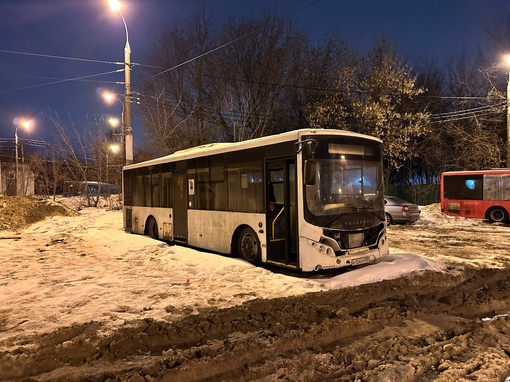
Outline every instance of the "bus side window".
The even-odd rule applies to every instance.
[[[481,175],[471,175],[469,176],[463,175],[459,176],[452,176],[444,178],[445,186],[445,197],[449,199],[483,200],[483,180]]]
[[[274,186],[272,183],[268,183],[268,189],[267,193],[268,203],[272,203],[276,202],[276,197],[274,191]]]
[[[228,166],[227,184],[228,190],[228,207],[230,211],[249,212],[260,212],[264,211],[264,184],[262,178],[262,162],[236,162],[232,161]]]
[[[272,187],[273,196],[274,198],[274,202],[279,203],[283,203],[284,199],[284,193],[283,186],[284,188],[283,177],[283,169],[277,169],[279,170],[274,170],[270,172],[270,183],[269,183]]]
[[[143,206],[150,207],[152,202],[151,189],[151,180],[150,175],[145,175],[143,176],[144,196],[144,202]]]
[[[133,203],[133,184],[134,176],[133,172],[129,171],[126,171],[124,175],[124,203],[127,205],[132,205]]]
[[[151,186],[152,202],[152,206],[155,207],[160,207],[160,174],[158,173],[153,173],[151,179]]]
[[[160,189],[161,193],[161,206],[164,207],[172,207],[172,183],[171,174],[170,172],[166,172],[161,174],[161,185]]]
[[[143,189],[143,175],[141,175],[137,174],[134,178],[133,191],[133,205],[136,206],[143,206],[143,195],[144,197]]]

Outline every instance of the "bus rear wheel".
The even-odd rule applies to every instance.
[[[148,220],[147,223],[147,227],[146,229],[149,236],[154,239],[158,239],[158,226],[155,218],[151,216]]]
[[[503,208],[501,207],[494,207],[488,211],[488,218],[491,223],[496,222],[496,223],[507,222],[509,218],[508,212]]]
[[[256,265],[261,262],[261,251],[260,242],[255,232],[251,228],[247,227],[242,229],[238,237],[237,244],[237,252],[240,257],[252,264]]]

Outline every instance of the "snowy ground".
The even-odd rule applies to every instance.
[[[444,264],[428,257],[394,250],[380,263],[323,279],[312,279],[286,275],[254,266],[240,259],[200,251],[180,246],[173,246],[142,236],[125,233],[122,228],[122,212],[95,208],[86,208],[76,217],[53,216],[31,226],[18,234],[4,233],[0,236],[0,253],[4,254],[2,261],[0,292],[0,324],[9,331],[0,331],[0,345],[9,345],[8,338],[14,334],[33,334],[54,330],[59,327],[95,320],[106,322],[105,329],[121,325],[126,320],[145,318],[172,320],[176,314],[195,313],[207,308],[221,308],[240,304],[250,299],[284,297],[395,278],[410,272],[428,269],[443,270]]]
[[[465,276],[460,276],[466,267],[480,269],[509,269],[510,227],[503,225],[492,225],[476,220],[457,219],[443,216],[435,205],[422,208],[422,219],[413,226],[390,226],[390,255],[378,264],[313,278],[274,272],[265,268],[255,267],[239,259],[203,252],[180,246],[172,246],[143,236],[128,234],[122,230],[122,211],[99,208],[85,208],[76,216],[51,216],[19,231],[0,231],[0,253],[3,261],[0,270],[0,380],[20,379],[29,375],[40,376],[40,380],[58,380],[50,371],[64,367],[59,363],[40,370],[33,366],[20,366],[22,359],[36,358],[41,345],[37,340],[67,328],[80,328],[94,323],[98,325],[92,337],[99,339],[108,338],[137,320],[148,320],[167,325],[177,325],[192,317],[199,317],[230,308],[272,299],[306,295],[313,292],[342,290],[349,287],[411,277],[418,279],[429,271],[446,278],[457,277],[455,284]],[[497,360],[503,363],[496,373],[499,379],[510,374],[509,357]],[[502,297],[499,314],[503,317],[510,312],[507,297]],[[161,371],[137,375],[164,375]],[[26,353],[23,357],[13,354]]]

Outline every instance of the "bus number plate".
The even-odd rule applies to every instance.
[[[368,263],[370,261],[370,257],[368,256],[364,257],[351,260],[351,265],[354,265],[352,266]]]

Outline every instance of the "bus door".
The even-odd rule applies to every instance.
[[[172,177],[173,181],[174,198],[173,205],[173,232],[174,240],[177,241],[187,243],[188,229],[188,220],[187,216],[188,200],[188,181],[186,171],[181,173],[174,173]]]
[[[291,159],[285,159],[266,161],[266,177],[267,189],[266,194],[267,244],[267,261],[270,263],[275,263],[292,267],[297,267],[297,204],[296,197],[297,191],[296,184],[295,163],[293,158]]]

